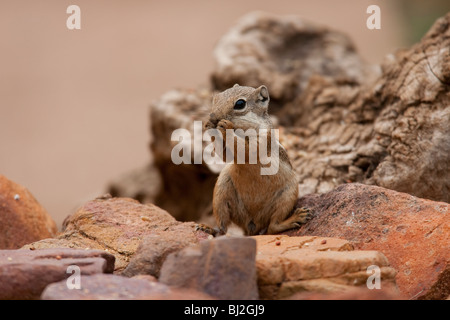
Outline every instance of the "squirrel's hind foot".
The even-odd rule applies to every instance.
[[[220,235],[221,235],[221,233],[219,229],[215,228],[213,228],[205,224],[197,224],[195,228],[195,231],[197,231],[199,230],[204,232],[208,234],[214,236],[212,237],[216,237]]]
[[[312,218],[312,214],[310,210],[309,209],[305,207],[300,207],[302,208],[296,208],[293,213],[292,216],[295,220],[294,224],[298,227],[299,227],[303,224],[306,224]]]

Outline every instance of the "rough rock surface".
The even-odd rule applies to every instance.
[[[355,248],[363,250],[377,250],[386,255],[392,267],[398,271],[396,281],[400,291],[406,298],[429,299],[443,299],[450,294],[450,222],[449,218],[450,204],[422,199],[406,194],[378,187],[359,184],[346,184],[328,193],[320,195],[309,195],[299,199],[298,206],[307,206],[313,213],[313,218],[300,229],[288,231],[284,234],[295,236],[316,236],[337,237],[351,240]]]
[[[25,188],[9,180],[0,174],[0,249],[15,249],[19,248],[25,244],[42,239],[54,236],[57,231],[56,225],[47,212],[36,200],[30,192]]]
[[[113,181],[111,181],[107,192],[114,197],[122,197],[135,199],[142,203],[152,203],[161,189],[161,183],[162,185],[160,174],[152,164],[147,165],[133,170],[120,176]]]
[[[450,13],[437,21],[421,41],[408,50],[399,51],[394,55],[387,56],[382,66],[382,73],[376,81],[357,86],[351,83],[316,76],[310,79],[309,86],[289,107],[292,116],[296,119],[294,128],[289,129],[290,137],[288,152],[300,179],[302,194],[327,191],[347,181],[373,184],[437,201],[450,201],[450,138],[450,106]]]
[[[404,300],[404,297],[392,291],[382,290],[368,290],[367,288],[359,287],[354,287],[356,288],[347,291],[341,292],[330,292],[326,293],[308,292],[299,293],[295,294],[288,299],[290,300]]]
[[[135,200],[124,198],[108,198],[89,201],[76,212],[65,220],[63,224],[63,233],[54,239],[46,239],[27,245],[24,249],[31,248],[35,249],[60,247],[100,249],[108,251],[116,257],[116,272],[122,271],[127,265],[129,260],[136,251],[144,236],[152,235],[158,236],[162,230],[171,231],[180,231],[171,233],[174,237],[178,235],[185,237],[187,233],[193,233],[191,238],[196,244],[199,239],[207,238],[207,234],[195,230],[195,223],[184,223],[178,222],[167,212],[151,204],[143,205]]]
[[[44,250],[0,250],[0,300],[25,299],[39,299],[42,292],[48,284],[64,280],[64,285],[66,284],[66,280],[72,273],[67,273],[68,267],[74,265],[79,267],[82,275],[89,275],[99,273],[113,273],[115,257],[103,251],[95,250],[51,249]]]
[[[77,289],[69,290],[64,281],[52,284],[46,287],[41,298],[43,300],[136,300],[207,300],[212,298],[204,294],[190,290],[170,288],[166,285],[141,279],[133,279],[115,275],[106,275],[102,274],[100,275],[85,276],[81,278],[81,287],[78,291]]]
[[[145,237],[139,245],[136,252],[131,259],[126,269],[121,274],[128,277],[139,275],[150,275],[158,278],[163,263],[169,254],[180,250],[188,246],[198,243],[198,238],[191,229],[186,228],[184,224],[181,224],[170,229],[154,233]]]
[[[214,52],[216,67],[212,75],[212,81],[215,89],[221,91],[231,87],[236,83],[256,87],[264,84],[270,88],[271,98],[271,113],[280,113],[275,109],[284,107],[286,103],[293,100],[305,90],[312,75],[320,75],[334,78],[353,83],[360,83],[376,71],[366,65],[358,55],[354,46],[350,39],[344,34],[310,22],[295,16],[281,16],[260,12],[253,12],[242,17],[219,41]],[[283,124],[292,123],[292,119],[284,117],[280,119]]]
[[[319,237],[291,237],[284,235],[264,235],[253,237],[257,242],[256,268],[257,266],[259,292],[262,299],[285,299],[297,293],[307,292],[322,293],[340,293],[352,290],[356,287],[364,288],[368,291],[366,284],[367,280],[371,273],[367,273],[367,267],[374,265],[379,266],[381,273],[381,290],[394,293],[397,291],[394,278],[397,271],[390,267],[387,259],[382,253],[375,251],[353,251],[353,247],[348,241],[340,239]]]
[[[169,255],[162,267],[159,281],[172,286],[192,289],[203,292],[219,299],[231,300],[252,300],[258,298],[258,294],[255,263],[256,243],[255,239],[242,237],[237,238],[227,237],[222,237],[215,239],[201,242],[199,246],[188,247],[176,253]]]

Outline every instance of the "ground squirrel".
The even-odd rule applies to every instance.
[[[258,155],[256,164],[249,164],[248,145],[248,139],[245,143],[246,159],[245,164],[239,164],[235,161],[227,164],[220,174],[215,186],[213,196],[213,211],[218,227],[214,234],[225,234],[230,223],[234,223],[243,229],[246,235],[269,234],[276,234],[299,226],[308,220],[308,210],[304,208],[294,209],[298,195],[298,183],[286,151],[276,139],[278,156],[278,169],[276,173],[271,175],[262,175],[260,171],[262,164]],[[227,136],[226,129],[254,129],[257,133],[259,129],[268,129],[267,149],[270,153],[271,135],[272,123],[268,113],[269,97],[268,89],[263,85],[257,88],[235,85],[231,88],[213,96],[212,112],[206,124],[205,129],[217,128],[226,140]],[[234,130],[227,133],[233,132],[233,139],[239,139]],[[258,140],[258,151],[260,146]]]

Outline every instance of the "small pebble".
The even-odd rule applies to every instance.
[[[281,243],[281,241],[277,241],[275,242],[276,246],[279,246]]]
[[[58,260],[61,260],[63,258],[59,255],[58,254],[55,258]]]
[[[20,197],[17,193],[14,197],[14,200],[19,200],[20,198]]]
[[[321,241],[321,243],[322,245],[327,243],[327,239],[326,241],[325,239]]]

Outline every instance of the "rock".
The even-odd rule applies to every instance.
[[[373,182],[380,186],[391,189],[412,194],[419,197],[440,201],[450,202],[450,172],[449,168],[450,158],[450,95],[449,91],[450,81],[450,13],[437,20],[430,30],[420,42],[407,51],[401,51],[396,55],[395,60],[388,61],[383,67],[383,77],[375,84],[376,98],[374,104],[385,100],[385,106],[373,125],[375,133],[370,142],[380,148],[385,148],[386,153],[373,173]]]
[[[449,79],[450,13],[437,21],[421,41],[407,50],[398,51],[395,55],[388,55],[381,66],[382,74],[374,81],[359,85],[318,76],[311,77],[307,88],[288,107],[291,118],[295,119],[295,128],[289,128],[291,148],[287,146],[289,155],[299,177],[301,195],[326,192],[343,183],[356,182],[381,186],[432,200],[450,202],[450,171],[448,167],[450,160],[450,126],[450,110]]]
[[[158,278],[163,263],[169,254],[180,250],[188,246],[198,244],[198,237],[193,233],[191,229],[186,228],[185,225],[180,225],[166,231],[156,232],[151,235],[145,237],[140,244],[135,254],[131,259],[126,269],[122,273],[122,275],[129,277],[141,274],[154,276]]]
[[[160,283],[146,281],[148,280],[130,278],[114,275],[97,274],[99,275],[85,276],[81,278],[81,289],[68,289],[64,281],[51,284],[45,288],[41,298],[43,300],[203,300],[212,299],[209,296],[192,290],[174,289]]]
[[[367,288],[360,288],[356,287],[356,288],[346,291],[342,292],[322,293],[299,293],[294,295],[289,298],[289,300],[402,300],[405,298],[400,295],[392,291],[382,290],[367,290]]]
[[[108,187],[108,192],[114,197],[122,197],[131,198],[145,204],[150,203],[154,203],[155,199],[161,188],[161,178],[159,173],[153,165],[154,164],[148,164],[148,165],[131,171],[120,176],[110,183]]]
[[[44,208],[40,205],[29,191],[25,188],[9,180],[0,174],[0,249],[16,249],[28,243],[50,237],[52,237],[57,233],[57,228],[55,223]]]
[[[312,293],[335,294],[350,291],[358,287],[364,288],[368,291],[366,284],[367,280],[371,273],[367,273],[367,267],[374,265],[379,266],[381,273],[381,290],[396,292],[396,287],[394,278],[396,273],[394,269],[390,267],[387,259],[382,253],[375,251],[353,251],[353,247],[348,241],[340,239],[316,237],[289,237],[285,235],[264,235],[252,237],[257,241],[256,263],[258,278],[259,291],[261,299],[285,299],[297,293]]]
[[[66,285],[66,280],[72,273],[68,271],[68,266],[79,266],[82,275],[89,275],[99,273],[113,273],[115,257],[103,251],[95,250],[51,249],[45,250],[0,250],[0,300],[25,299],[38,299],[46,286],[51,283],[61,281]]]
[[[406,194],[378,187],[359,184],[345,184],[330,192],[320,195],[309,195],[299,199],[298,206],[307,206],[313,213],[313,218],[300,229],[289,231],[285,233],[292,236],[317,236],[336,237],[350,239],[355,248],[362,250],[378,250],[386,256],[392,267],[398,271],[396,281],[400,291],[406,298],[425,299],[444,299],[450,294],[449,239],[450,223],[448,217],[450,210],[450,204],[422,199]]]
[[[131,277],[134,279],[138,279],[145,280],[151,282],[158,282],[158,279],[155,277],[154,276],[141,274],[142,275],[138,275]]]
[[[213,240],[205,241],[201,242],[199,246],[188,247],[176,253],[169,255],[162,267],[159,281],[172,286],[193,289],[210,295],[219,299],[231,300],[252,300],[258,298],[258,293],[256,281],[256,270],[255,265],[256,243],[254,239],[242,237],[242,238],[221,237]]]
[[[154,164],[161,176],[163,186],[155,199],[155,204],[168,211],[179,221],[197,221],[206,213],[211,212],[212,192],[217,175],[221,168],[207,165],[203,163],[194,165],[188,164],[175,165],[171,158],[172,149],[179,141],[171,141],[172,132],[177,129],[187,129],[192,133],[191,154],[192,164],[197,154],[203,153],[203,149],[194,148],[194,121],[203,121],[210,113],[211,92],[205,89],[197,90],[171,90],[150,106],[150,125],[152,136],[151,149],[153,156]],[[206,143],[201,144],[204,148]],[[198,137],[202,137],[201,133]]]
[[[130,259],[136,251],[140,243],[145,236],[156,235],[161,235],[161,232],[177,230],[181,236],[191,233],[198,239],[205,239],[208,235],[200,231],[195,230],[195,223],[182,223],[177,221],[165,211],[152,204],[143,205],[135,200],[124,198],[110,198],[108,199],[98,199],[88,202],[65,220],[63,224],[63,233],[55,239],[46,239],[27,245],[23,249],[35,249],[60,247],[100,249],[108,251],[116,257],[115,271],[119,272],[125,269]]]
[[[236,83],[256,87],[264,84],[269,87],[271,98],[271,112],[276,114],[288,102],[293,100],[305,90],[312,75],[320,75],[353,83],[363,83],[375,71],[365,64],[358,55],[352,41],[343,33],[331,30],[323,26],[317,25],[295,16],[281,16],[260,12],[252,12],[241,18],[219,41],[214,51],[216,66],[212,76],[212,81],[215,89],[222,91],[231,87]],[[280,122],[286,124],[292,123],[292,119],[285,117]]]

